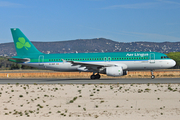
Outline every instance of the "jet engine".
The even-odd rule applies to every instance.
[[[120,76],[127,75],[127,71],[123,70],[123,68],[121,67],[106,67],[106,72],[107,76]]]

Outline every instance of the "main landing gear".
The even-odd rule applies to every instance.
[[[153,74],[153,70],[151,70],[151,79],[154,79],[155,77]]]
[[[93,76],[92,74],[90,78],[93,79],[100,79],[101,76],[100,76],[98,72],[95,76],[93,72]]]

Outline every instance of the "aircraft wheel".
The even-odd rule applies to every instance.
[[[156,77],[153,75],[152,74],[151,79],[154,79]]]
[[[96,79],[100,79],[101,76],[98,74],[95,75]]]
[[[92,79],[96,79],[96,76],[95,75],[91,75],[90,79],[91,78]]]

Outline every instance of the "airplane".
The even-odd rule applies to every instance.
[[[19,64],[25,65],[37,68],[57,71],[64,72],[90,72],[94,73],[90,76],[90,79],[100,79],[100,74],[105,74],[108,76],[114,76],[114,77],[126,75],[128,71],[141,70],[150,70],[151,72],[151,78],[154,79],[155,77],[153,74],[153,70],[158,69],[165,69],[170,68],[176,65],[176,62],[172,59],[168,58],[168,56],[162,53],[154,52],[124,52],[90,53],[75,53],[47,54],[43,53],[36,49],[36,48],[29,40],[21,31],[20,29],[16,28],[11,28],[11,31],[14,42],[15,48],[16,48],[17,56],[12,57],[7,60],[14,62],[15,62]]]

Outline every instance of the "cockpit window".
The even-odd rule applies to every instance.
[[[161,56],[161,60],[162,59],[170,58],[168,56]]]

